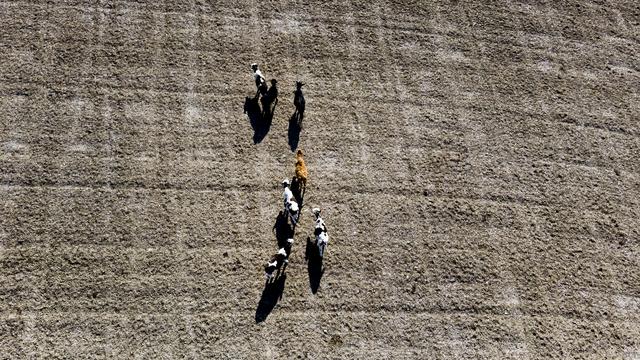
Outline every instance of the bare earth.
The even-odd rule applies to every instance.
[[[303,358],[358,359],[640,359],[640,4],[636,1],[333,1],[322,5],[299,1],[24,1],[0,1],[0,359],[52,358],[237,359]],[[310,180],[281,299],[271,299],[263,322],[255,322],[264,289],[263,265],[277,249],[272,228],[281,205],[280,180],[293,175],[295,157],[288,144],[294,81],[304,80],[307,110],[298,146],[305,150]],[[257,61],[268,79],[277,78],[281,96],[268,134],[256,145],[251,124],[243,112],[244,98],[256,92],[248,64]],[[312,234],[312,206],[322,206],[331,237],[318,292],[312,295],[304,252],[305,237]]]

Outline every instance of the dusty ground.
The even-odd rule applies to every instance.
[[[490,2],[444,1],[335,1],[320,5],[299,1],[155,1],[0,1],[0,358],[163,358],[548,359],[640,359],[640,6],[636,1]],[[298,146],[306,151],[311,180],[281,300],[260,324],[254,320],[264,288],[262,265],[276,249],[272,227],[281,204],[280,180],[293,174],[294,158],[288,144],[288,120],[293,112],[292,95],[297,78],[306,82],[307,113]],[[270,130],[259,144],[243,110],[244,98],[255,91],[248,64],[259,61],[267,79],[278,78],[281,97]],[[331,238],[318,294],[311,294],[303,241],[311,231],[311,206],[323,206]]]

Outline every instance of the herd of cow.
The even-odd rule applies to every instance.
[[[278,252],[270,258],[265,267],[265,276],[268,284],[279,276],[286,268],[294,241],[295,229],[300,217],[308,174],[302,150],[298,150],[296,154],[295,174],[292,180],[286,179],[282,181],[284,208],[279,214],[274,227],[278,244]],[[316,251],[312,254],[306,252],[305,259],[307,260],[309,256],[316,256],[323,257],[329,238],[326,225],[321,216],[321,208],[312,208],[314,219],[313,240],[307,236],[307,244],[313,244]],[[257,90],[255,100],[259,98],[263,106],[265,112],[277,98],[276,79],[271,80],[271,87],[267,88],[266,81],[257,64],[251,64]],[[300,126],[304,115],[305,102],[302,90],[303,83],[296,80],[296,90],[294,94],[295,115]]]

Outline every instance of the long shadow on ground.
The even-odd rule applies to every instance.
[[[299,117],[296,111],[291,117],[289,121],[288,134],[288,143],[291,149],[291,151],[295,151],[298,147],[301,129],[299,121]]]
[[[253,138],[254,144],[258,144],[265,138],[269,131],[272,121],[273,114],[269,112],[266,114],[264,114],[260,107],[259,102],[257,98],[245,97],[244,111],[248,117],[251,125],[254,131],[254,135]]]
[[[267,282],[264,289],[256,311],[255,318],[256,324],[266,320],[268,316],[274,309],[278,301],[282,298],[285,286],[286,274],[279,275],[272,283]]]
[[[290,187],[294,197],[300,209],[303,207],[304,195],[306,191],[306,188],[302,182],[296,177],[294,177],[291,182],[291,186]]]
[[[274,230],[278,245],[278,248],[283,248],[287,246],[287,239],[292,238],[294,235],[293,230],[289,224],[287,216],[284,211],[280,211],[276,219],[273,229]]]
[[[262,99],[262,105],[263,113],[262,111],[263,122],[269,126],[270,127],[272,123],[272,120],[274,116],[277,105],[277,99],[273,99],[264,97]]]
[[[310,288],[313,294],[316,294],[319,288],[321,279],[323,275],[324,271],[323,266],[323,259],[324,258],[320,257],[318,248],[307,236],[307,243],[305,253],[305,257],[307,260],[308,273],[309,277]]]

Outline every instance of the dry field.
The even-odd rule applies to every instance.
[[[145,1],[0,1],[0,359],[54,358],[227,359],[640,359],[640,3],[634,0],[566,1],[328,1]],[[277,249],[272,228],[281,205],[281,180],[294,174],[294,158],[289,139],[305,150],[310,179],[287,276],[264,293],[263,265]],[[268,79],[277,78],[280,96],[270,128],[254,142],[254,130],[243,111],[244,99],[256,91],[248,64],[257,61]],[[317,294],[311,292],[303,244],[312,231],[311,206],[322,206],[331,238]],[[307,110],[299,140],[289,129],[294,82],[304,80]]]

